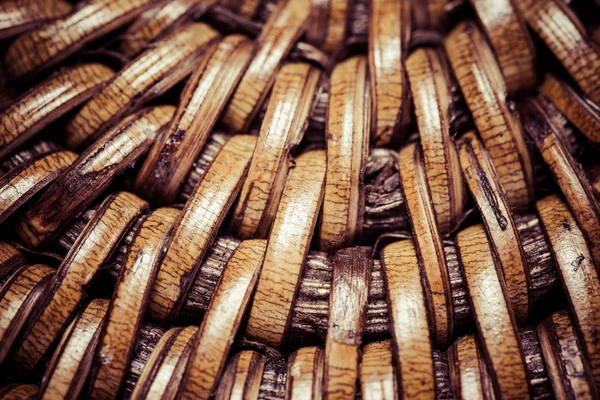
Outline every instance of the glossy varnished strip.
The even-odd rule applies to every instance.
[[[0,3],[0,41],[30,30],[38,26],[53,20],[64,16],[71,12],[72,6],[67,0],[58,0],[51,2],[44,0],[5,0]]]
[[[537,202],[536,207],[546,234],[553,250],[553,255],[573,314],[575,327],[582,340],[582,347],[589,360],[596,387],[600,392],[600,278],[584,237],[567,205],[562,198],[557,195],[551,195]]]
[[[368,57],[373,104],[372,109],[372,124],[373,140],[376,146],[382,146],[390,144],[399,131],[406,122],[409,116],[408,87],[405,76],[404,62],[408,51],[411,29],[411,0],[370,0],[369,8]]]
[[[506,88],[509,94],[521,93],[534,88],[537,81],[537,74],[535,62],[535,49],[525,23],[511,0],[469,0],[491,44],[506,84]]]
[[[257,52],[240,82],[222,118],[223,122],[235,131],[242,132],[246,131],[272,86],[281,60],[286,57],[295,43],[305,31],[310,10],[310,0],[283,0],[274,9],[257,40]]]
[[[177,210],[170,208],[161,208],[147,216],[134,235],[134,239],[130,248],[107,313],[107,319],[102,331],[90,378],[91,391],[89,395],[91,399],[104,399],[115,398],[120,394],[121,386],[126,374],[128,364],[135,350],[137,339],[137,333],[144,315],[147,301],[166,241],[168,230],[178,214]]]
[[[46,400],[57,399],[78,399],[87,375],[91,366],[94,351],[98,341],[100,332],[109,303],[108,299],[96,299],[91,301],[71,323],[65,332],[45,372],[37,398]]]
[[[54,121],[95,94],[101,87],[105,83],[113,77],[114,73],[111,69],[101,64],[83,64],[53,75],[21,96],[18,100],[0,114],[0,157],[4,157],[19,146]]]
[[[13,245],[7,242],[0,241],[0,280],[3,280],[3,278],[14,271],[18,267],[24,264],[26,260],[22,253],[16,249]]]
[[[496,267],[486,233],[484,225],[476,225],[465,229],[457,234],[457,243],[464,270],[469,295],[472,305],[482,347],[487,360],[494,383],[496,394],[503,398],[529,398],[529,391],[524,359],[521,349],[521,342],[513,312],[504,285],[501,271]]]
[[[236,135],[231,138],[220,151],[201,180],[196,186],[175,224],[173,235],[167,246],[166,252],[155,281],[149,303],[149,314],[154,318],[163,320],[173,317],[177,314],[205,256],[215,237],[219,228],[241,187],[256,143],[256,138],[248,135]]]
[[[459,155],[464,177],[472,194],[487,231],[492,250],[500,264],[508,293],[517,322],[526,323],[530,316],[533,300],[530,288],[529,270],[518,232],[512,216],[511,209],[508,200],[489,154],[475,133],[471,131],[464,135],[459,142]]]
[[[333,260],[332,290],[330,294],[329,322],[325,347],[325,360],[323,376],[323,396],[328,399],[341,399],[354,398],[356,394],[356,382],[358,377],[359,353],[366,314],[366,309],[371,277],[372,262],[370,258],[371,249],[366,247],[357,247],[340,250],[336,253]]]
[[[165,133],[157,140],[139,171],[135,181],[136,191],[156,204],[171,204],[175,199],[181,186],[207,140],[220,114],[250,61],[253,54],[253,42],[241,35],[229,35],[205,53],[204,57],[209,57],[208,61],[194,71],[181,95],[179,106]]]
[[[589,399],[598,398],[598,393],[594,383],[588,361],[585,357],[575,329],[572,324],[569,314],[565,311],[559,311],[554,313],[537,326],[537,332],[540,340],[540,344],[556,398],[573,400],[578,399]]]
[[[108,259],[125,233],[134,221],[147,206],[146,202],[129,193],[122,192],[109,195],[100,206],[75,243],[53,277],[48,288],[41,297],[39,302],[40,306],[33,313],[21,343],[15,353],[13,361],[16,369],[22,372],[30,372],[39,363],[66,326],[74,313],[84,300],[86,296],[85,288],[89,285],[97,272]]]
[[[289,168],[291,151],[299,145],[308,126],[308,119],[315,97],[321,74],[319,70],[307,63],[291,63],[282,67],[277,74],[275,82],[269,101],[247,177],[243,186],[232,217],[232,229],[240,238],[267,237],[277,210]]]
[[[317,400],[322,398],[322,385],[324,354],[323,349],[318,347],[306,347],[298,350],[290,355],[288,362],[288,366],[286,380],[286,385],[285,400]]]
[[[154,349],[148,361],[145,365],[142,374],[137,382],[131,397],[132,400],[153,399],[158,399],[163,398],[170,382],[173,378],[181,380],[181,376],[174,376],[176,367],[182,358],[186,361],[190,351],[185,351],[198,329],[195,325],[183,328],[172,328],[163,335]]]
[[[33,384],[13,384],[0,388],[0,400],[31,400],[35,399],[38,391],[38,386]]]
[[[433,361],[431,333],[427,314],[426,295],[421,282],[421,274],[415,246],[410,239],[387,245],[380,254],[387,288],[387,299],[390,311],[390,325],[394,346],[394,355],[398,367],[399,391],[403,398],[435,399],[434,365]]]
[[[411,90],[419,131],[426,176],[431,195],[440,232],[444,234],[453,229],[462,217],[465,200],[464,187],[461,176],[460,167],[451,137],[450,126],[453,115],[453,92],[449,67],[444,55],[440,50],[433,48],[419,48],[410,54],[406,62],[406,68]]]
[[[433,339],[440,345],[444,346],[452,340],[453,334],[453,315],[449,273],[446,262],[442,240],[439,231],[423,164],[421,150],[416,143],[411,143],[402,148],[398,160],[398,166],[402,183],[402,187],[411,223],[420,262],[424,267],[425,283],[425,293],[429,317],[432,325]]]
[[[388,340],[379,342],[373,342],[363,347],[362,352],[362,357],[359,370],[359,378],[362,398],[366,400],[378,400],[382,399],[393,400],[398,399],[397,380],[394,370],[393,359],[393,346],[391,341]]]
[[[493,384],[488,372],[486,362],[481,351],[477,340],[474,335],[468,335],[457,339],[448,350],[448,355],[453,395],[458,399],[495,399]]]
[[[259,390],[263,375],[266,359],[262,354],[251,350],[244,350],[234,355],[230,360],[221,377],[218,389],[215,398],[218,400],[253,400],[258,398]]]
[[[574,13],[565,2],[558,0],[521,0],[513,3],[521,10],[522,14],[533,31],[540,37],[562,64],[573,78],[585,95],[596,104],[600,104],[600,48],[588,36],[586,30]]]
[[[50,279],[55,271],[51,268],[47,266],[39,264],[24,266],[13,273],[3,285],[0,291],[0,366],[2,364],[9,352],[13,343],[28,317],[33,310],[40,296],[46,288]]]
[[[539,89],[541,93],[549,99],[569,120],[574,125],[590,140],[596,143],[600,143],[600,107],[582,96],[565,82],[553,75],[548,73]]]
[[[30,247],[35,247],[50,240],[76,216],[81,212],[110,185],[114,178],[124,171],[145,153],[151,145],[155,137],[170,119],[174,111],[173,106],[158,106],[142,110],[124,120],[112,130],[108,132],[89,148],[54,181],[43,195],[29,206],[18,223],[17,230],[20,238]]]
[[[328,53],[333,53],[343,45],[349,24],[353,11],[354,1],[350,0],[312,0],[309,22],[310,29],[307,30],[306,38],[307,42],[322,49]]]
[[[10,171],[5,175],[0,178],[0,224],[30,198],[49,184],[67,167],[73,163],[77,157],[77,154],[67,151],[54,152],[28,163],[24,164]]]
[[[364,183],[365,168],[368,157],[371,117],[371,103],[366,56],[357,56],[337,64],[331,76],[327,117],[327,147],[328,151],[326,184],[322,219],[319,229],[320,249],[332,252],[345,246],[351,246],[362,235],[365,202]]]
[[[240,244],[227,264],[207,312],[199,329],[192,341],[190,354],[182,381],[179,387],[179,399],[208,399],[215,390],[226,363],[228,354],[256,284],[264,258],[267,244],[266,240],[247,240]]]
[[[72,14],[24,34],[15,40],[8,48],[4,55],[4,60],[7,71],[10,75],[19,78],[56,65],[69,56],[75,53],[91,42],[132,20],[136,16],[150,6],[157,0],[93,0]]]
[[[157,4],[140,15],[130,27],[122,34],[122,38],[119,46],[120,52],[129,57],[134,57],[153,41],[189,19],[197,18],[215,4],[215,0],[173,0]]]
[[[207,25],[200,23],[196,23],[184,27],[154,44],[152,48],[143,53],[124,68],[97,94],[79,110],[66,126],[65,141],[68,147],[72,149],[88,146],[111,126],[116,123],[133,110],[137,109],[149,100],[160,95],[187,76],[205,58],[201,57],[209,44],[218,37],[218,33]]]
[[[326,168],[326,151],[317,150],[302,154],[296,159],[295,167],[289,174],[269,238],[269,243],[264,263],[250,312],[246,334],[253,339],[261,341],[273,347],[279,347],[284,341],[298,287],[323,199]]]
[[[535,100],[529,100],[520,105],[521,115],[525,128],[536,144],[545,162],[554,176],[581,229],[586,237],[593,260],[598,270],[600,270],[600,205],[585,174],[568,150],[562,138],[564,127],[556,124],[549,115],[547,106]]]
[[[512,113],[506,101],[506,90],[500,69],[489,46],[474,22],[467,21],[459,24],[445,40],[445,47],[451,64],[468,106],[473,116],[475,124],[483,141],[491,156],[511,206],[517,211],[524,211],[534,201],[533,182],[533,171],[519,121]]]

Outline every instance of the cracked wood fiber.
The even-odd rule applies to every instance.
[[[0,115],[0,157],[6,156],[50,124],[74,108],[86,101],[101,89],[103,85],[113,77],[114,73],[110,68],[98,63],[83,64],[57,73],[25,93]]]
[[[86,290],[99,269],[108,259],[119,242],[133,222],[148,207],[146,202],[129,193],[121,192],[108,196],[88,223],[51,280],[48,288],[42,295],[39,301],[39,305],[33,313],[23,333],[22,342],[16,350],[13,360],[13,367],[23,373],[32,371],[40,362],[63,332],[73,315],[87,297]]]
[[[439,231],[423,164],[421,150],[416,143],[411,143],[402,148],[398,160],[398,168],[400,172],[403,191],[411,224],[420,265],[422,265],[426,284],[424,288],[428,315],[431,321],[433,340],[441,346],[446,346],[451,340],[453,336],[453,318],[452,299],[449,272],[444,253],[444,248]]]
[[[254,399],[258,398],[259,389],[263,375],[266,360],[265,356],[257,352],[250,350],[244,350],[232,356],[222,375],[215,398],[218,400],[233,400]]]
[[[369,82],[367,71],[368,66],[366,56],[357,56],[337,64],[331,75],[326,131],[327,139],[327,170],[322,219],[319,228],[320,248],[324,251],[333,252],[343,247],[352,245],[361,238],[364,220],[365,198],[365,172],[369,149],[371,101]]]
[[[313,0],[311,3],[311,10],[309,20],[309,26],[312,28],[307,30],[306,37],[307,42],[322,49],[327,53],[335,53],[344,43],[349,26],[354,0],[343,0],[339,1],[333,0]]]
[[[490,153],[502,185],[506,192],[511,206],[518,212],[526,211],[535,198],[532,164],[524,140],[521,125],[509,107],[506,98],[506,91],[500,69],[489,46],[476,25],[472,22],[461,22],[448,36],[445,41],[446,52],[468,106],[473,116],[475,124],[486,148]]]
[[[298,350],[289,356],[288,363],[285,396],[285,400],[316,400],[321,398],[322,392],[323,365],[324,359],[323,349],[318,347],[306,347]]]
[[[180,311],[190,287],[196,276],[201,263],[213,242],[220,226],[240,189],[247,172],[249,163],[256,144],[256,138],[248,135],[237,135],[228,140],[194,190],[174,224],[173,234],[167,245],[165,256],[160,266],[152,291],[148,307],[149,317],[164,321],[172,318]]]
[[[486,229],[492,250],[501,267],[506,287],[517,322],[522,324],[527,322],[531,314],[533,298],[532,297],[529,270],[523,249],[508,200],[489,154],[474,132],[468,132],[461,139],[458,145],[461,165],[463,170],[463,175],[472,194]]]
[[[310,9],[310,0],[282,0],[273,11],[256,41],[257,51],[239,84],[222,116],[222,121],[234,131],[239,132],[247,131],[252,121],[260,109],[275,80],[276,73],[282,60],[289,54],[297,40],[303,35],[307,27],[307,22]]]
[[[197,333],[191,341],[191,350],[179,388],[178,399],[209,399],[216,389],[227,360],[228,354],[249,302],[260,273],[264,258],[267,244],[267,240],[248,240],[241,243],[228,262],[212,299],[208,310]]]
[[[596,388],[600,392],[600,279],[585,239],[566,203],[558,195],[551,195],[537,202],[536,207],[546,234],[552,247],[554,257],[561,279],[574,318],[574,325],[581,339],[582,349],[589,361]]]
[[[325,346],[325,355],[322,392],[325,399],[341,399],[354,398],[356,394],[356,382],[358,377],[359,355],[366,314],[366,309],[371,277],[372,262],[370,258],[371,249],[367,247],[356,247],[337,251],[333,259],[333,271],[332,288],[330,296],[329,324]]]
[[[398,141],[401,132],[409,117],[408,85],[405,76],[404,62],[408,51],[411,33],[411,4],[409,0],[371,0],[369,4],[368,49],[370,79],[370,85],[372,93],[372,140],[376,146],[386,146]]]
[[[0,3],[0,41],[31,30],[43,24],[64,16],[70,13],[73,7],[68,1],[62,0],[58,0],[51,2],[44,0],[7,0]]]
[[[448,356],[450,363],[450,370],[452,382],[452,388],[454,397],[458,399],[495,399],[493,385],[477,339],[474,335],[468,335],[457,339],[448,350]]]
[[[0,241],[0,281],[3,281],[5,277],[11,273],[26,262],[26,260],[22,253],[16,249],[13,245],[7,242]]]
[[[131,112],[135,111],[148,101],[162,94],[190,74],[193,70],[206,62],[204,53],[219,34],[209,26],[201,23],[196,23],[184,27],[156,43],[115,75],[105,87],[83,106],[67,124],[65,132],[65,143],[70,149],[86,148],[108,129]]]
[[[157,106],[152,108],[145,109],[125,119],[88,149],[56,179],[47,191],[28,207],[17,223],[17,233],[23,242],[32,248],[42,245],[53,239],[72,219],[83,211],[108,187],[115,177],[123,172],[147,151],[155,137],[175,112],[173,106]]]
[[[273,347],[280,347],[286,335],[304,266],[323,199],[326,168],[326,153],[320,149],[302,154],[296,160],[294,169],[289,174],[270,235],[265,259],[249,316],[246,335],[255,340],[259,340]]]
[[[397,378],[395,374],[393,362],[393,346],[391,341],[374,342],[366,345],[362,348],[362,357],[359,369],[359,376],[361,395],[364,400],[370,400],[385,399],[394,400],[398,399]]]
[[[288,173],[293,150],[300,144],[308,124],[308,119],[316,94],[321,75],[320,70],[307,63],[289,63],[281,68],[277,74],[266,112],[258,137],[257,145],[250,164],[248,175],[243,186],[232,217],[231,228],[241,238],[267,238],[278,206]]]
[[[186,176],[192,167],[228,100],[244,72],[254,52],[254,43],[241,35],[230,35],[225,37],[217,44],[212,45],[202,56],[207,60],[194,71],[183,90],[178,108],[165,133],[156,141],[144,163],[139,170],[135,180],[136,191],[156,204],[171,204],[175,199]]]
[[[122,387],[127,371],[127,366],[130,361],[135,350],[139,329],[145,313],[146,305],[167,237],[167,232],[177,215],[176,210],[169,208],[162,208],[153,212],[145,218],[137,231],[107,312],[106,322],[103,327],[90,376],[90,385],[89,398],[96,399],[108,399],[117,397],[122,391]]]
[[[97,39],[129,22],[142,12],[151,6],[157,0],[93,0],[73,13],[20,36],[10,45],[4,54],[4,62],[8,73],[13,77],[22,78],[28,75],[32,75],[56,65]]]
[[[427,315],[426,294],[421,282],[421,275],[424,275],[418,260],[416,247],[411,240],[405,240],[388,245],[382,250],[381,257],[387,289],[390,320],[389,324],[394,346],[394,354],[399,376],[398,389],[402,398],[416,398],[435,399],[434,363],[432,351],[432,332]]]
[[[10,384],[0,389],[0,399],[5,400],[31,400],[35,399],[38,390],[38,386],[33,384],[25,384],[21,385],[15,384]]]
[[[440,233],[445,234],[452,230],[462,218],[466,199],[460,168],[455,148],[451,138],[451,124],[455,107],[452,84],[449,67],[444,55],[438,48],[418,48],[407,57],[406,68],[411,90],[420,137],[425,172],[434,207]]]
[[[460,255],[464,268],[467,285],[483,350],[494,382],[495,395],[505,398],[526,398],[530,396],[524,357],[521,348],[521,342],[513,312],[508,297],[501,272],[496,265],[486,235],[485,228],[481,225],[476,225],[465,229],[458,233],[457,240]]]
[[[250,19],[254,17],[262,2],[262,0],[221,0],[219,3],[225,7],[229,8],[239,16],[245,17]]]

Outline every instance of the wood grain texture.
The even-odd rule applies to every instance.
[[[336,253],[333,259],[333,271],[332,288],[330,296],[329,324],[325,346],[325,357],[322,392],[325,399],[346,399],[356,397],[356,382],[358,378],[359,360],[359,351],[362,341],[371,276],[372,262],[370,258],[371,249],[367,247],[357,247],[340,250]]]
[[[530,289],[531,283],[526,259],[508,200],[489,154],[475,133],[471,131],[464,135],[459,142],[459,155],[464,177],[474,199],[486,229],[492,250],[501,267],[506,287],[517,322],[522,324],[527,322],[531,314],[533,298]]]
[[[84,102],[100,90],[102,86],[112,78],[114,73],[110,68],[98,63],[82,64],[55,74],[38,85],[30,89],[0,114],[0,157],[4,157],[57,119]]]
[[[318,347],[306,347],[298,350],[290,355],[288,362],[285,396],[285,400],[316,400],[321,398],[322,390],[322,386],[324,355],[323,349]]]
[[[419,29],[427,29],[442,30],[445,26],[447,22],[446,13],[447,15],[447,8],[450,8],[452,2],[447,0],[430,0],[426,1],[416,1],[413,5],[413,15],[415,27]]]
[[[65,144],[71,149],[86,148],[108,129],[131,112],[137,110],[146,102],[160,95],[186,77],[197,67],[207,61],[203,55],[207,47],[220,35],[206,24],[196,23],[184,27],[155,43],[153,47],[143,53],[115,75],[107,85],[79,110],[75,116],[67,123],[65,133]]]
[[[291,313],[305,262],[323,199],[326,168],[326,151],[317,150],[302,154],[296,160],[295,167],[289,174],[270,235],[265,259],[248,320],[246,335],[255,340],[259,340],[273,347],[278,347],[283,343],[291,317]]]
[[[71,323],[64,333],[44,374],[38,394],[38,399],[48,400],[53,399],[77,399],[84,385],[86,376],[89,372],[102,325],[109,303],[108,299],[96,299],[91,301]]]
[[[107,319],[103,327],[90,376],[90,387],[89,398],[98,399],[115,398],[120,394],[127,370],[127,366],[131,359],[136,346],[138,331],[145,313],[146,305],[164,248],[167,238],[167,233],[178,213],[173,208],[160,208],[146,217],[136,233],[107,312]]]
[[[409,0],[370,0],[369,8],[368,53],[371,89],[372,93],[372,140],[376,146],[384,146],[399,141],[398,137],[409,117],[408,87],[405,76],[404,62],[407,55],[411,32],[411,4]]]
[[[290,165],[291,152],[299,145],[308,126],[308,118],[312,109],[321,75],[320,70],[307,63],[290,63],[280,68],[276,76],[274,86],[269,99],[267,109],[260,130],[257,143],[248,173],[232,216],[231,229],[241,238],[267,238],[280,201]]]
[[[549,114],[548,105],[543,104],[538,101],[529,99],[521,104],[520,111],[525,128],[534,141],[539,150],[544,161],[552,173],[575,217],[588,242],[592,257],[596,267],[600,269],[600,205],[592,190],[590,183],[579,165],[568,151],[562,136],[563,127],[555,124]]]
[[[107,197],[86,226],[50,281],[49,287],[42,295],[35,310],[32,314],[24,331],[22,340],[13,357],[14,368],[22,373],[31,372],[40,362],[64,330],[87,296],[86,289],[98,271],[106,262],[121,239],[135,220],[147,208],[147,203],[130,193],[120,192]]]
[[[225,216],[239,191],[246,176],[251,157],[256,143],[256,138],[248,135],[236,135],[230,139],[216,157],[203,178],[197,185],[174,225],[173,234],[168,243],[165,256],[160,266],[149,302],[149,315],[154,319],[165,320],[174,317],[182,307],[185,297],[197,273],[201,262],[207,253]]]
[[[208,138],[218,118],[239,81],[252,57],[254,46],[252,42],[242,35],[229,35],[205,52],[206,62],[195,70],[183,90],[178,108],[166,131],[155,143],[144,163],[138,172],[135,181],[136,191],[156,204],[171,204],[175,199],[185,178]]]
[[[518,212],[525,211],[535,198],[532,164],[524,140],[522,130],[518,120],[509,108],[506,98],[506,89],[499,67],[489,46],[475,24],[469,21],[461,23],[454,28],[445,41],[446,52],[480,135],[491,156],[511,206]]]
[[[43,70],[54,66],[80,50],[95,40],[127,23],[153,4],[157,0],[94,0],[73,13],[20,36],[10,45],[4,54],[4,62],[8,73],[13,77],[20,78],[37,73]]]
[[[5,277],[13,272],[17,268],[22,265],[26,262],[25,258],[21,252],[16,249],[13,245],[7,242],[0,241],[0,281],[3,281]]]
[[[71,12],[73,7],[67,0],[58,0],[52,3],[42,0],[8,0],[0,3],[0,41],[28,31],[53,20],[65,16]]]
[[[520,340],[514,315],[509,301],[501,271],[495,264],[490,246],[483,225],[476,225],[460,231],[457,236],[457,243],[464,268],[469,293],[482,346],[494,383],[496,396],[508,398],[529,398],[528,382]]]
[[[250,400],[258,398],[259,390],[265,366],[266,359],[264,355],[255,351],[249,350],[244,350],[231,357],[222,375],[217,392],[215,396],[216,400],[242,400],[246,399]]]
[[[369,152],[369,147],[371,102],[366,57],[357,56],[337,64],[331,75],[326,131],[328,156],[325,193],[322,219],[319,227],[320,249],[326,251],[333,252],[346,246],[351,246],[361,238],[364,220],[365,196],[365,170]]]
[[[267,244],[267,240],[248,240],[241,243],[235,251],[226,266],[221,279],[217,287],[208,310],[198,331],[191,343],[191,351],[179,389],[178,398],[183,399],[209,399],[216,389],[227,360],[228,354],[249,302],[260,273],[264,258]]]
[[[536,202],[536,207],[545,231],[553,250],[553,254],[574,319],[574,325],[581,339],[581,346],[589,361],[596,387],[600,392],[600,280],[598,270],[595,266],[583,233],[579,228],[568,206],[560,196],[552,195]]]
[[[33,384],[10,384],[0,389],[0,399],[5,400],[31,400],[35,399],[38,390],[38,386]]]
[[[537,332],[540,339],[540,343],[546,363],[554,392],[557,398],[566,399],[590,399],[599,397],[595,386],[588,361],[585,356],[576,332],[568,313],[564,311],[559,311],[554,313],[537,326]]]
[[[233,95],[222,117],[222,121],[235,132],[245,132],[261,107],[274,82],[280,63],[289,53],[298,39],[303,35],[307,26],[308,17],[310,10],[310,0],[285,0],[278,3],[263,28],[259,36],[256,40],[257,52]]]
[[[221,0],[219,3],[223,6],[230,9],[240,16],[252,19],[255,15],[262,3],[262,0]]]
[[[306,37],[307,42],[322,49],[328,53],[334,53],[341,48],[345,41],[349,26],[349,22],[351,18],[354,1],[350,0],[334,1],[336,0],[311,0],[311,8],[309,20],[309,25],[311,29],[307,30]]]
[[[600,143],[600,107],[583,97],[572,87],[552,74],[548,73],[539,89],[541,93],[551,101],[568,119],[578,129],[591,141],[595,143]]]
[[[176,368],[180,360],[185,361],[189,356],[189,351],[185,351],[189,346],[198,329],[195,325],[187,327],[172,328],[163,335],[154,349],[148,361],[145,365],[142,373],[134,388],[131,398],[133,400],[139,400],[147,398],[151,398],[158,399],[163,398],[171,380],[176,379],[180,380],[181,376],[176,374]]]
[[[535,86],[537,81],[536,60],[535,48],[524,21],[511,0],[469,0],[494,52],[504,79],[508,93],[512,95],[532,90]]]
[[[542,40],[562,64],[586,96],[594,103],[600,104],[600,48],[588,36],[586,30],[574,13],[564,2],[556,0],[525,0],[515,2],[530,27]]]
[[[390,325],[394,346],[394,357],[396,361],[399,380],[398,385],[398,390],[402,398],[410,398],[435,399],[434,367],[431,335],[434,330],[430,328],[427,314],[426,293],[421,282],[421,275],[425,275],[421,269],[417,256],[416,247],[410,239],[387,245],[380,254],[387,287],[387,294],[390,311]]]
[[[495,397],[492,381],[487,368],[486,362],[480,348],[477,338],[473,335],[468,335],[457,339],[448,350],[453,393],[455,398],[460,399],[494,399]]]
[[[449,274],[444,253],[443,244],[438,227],[425,172],[422,160],[422,151],[415,142],[404,146],[399,155],[398,162],[403,191],[410,219],[419,261],[424,268],[423,272],[425,277],[425,296],[433,335],[432,339],[441,346],[446,346],[453,338],[453,322],[452,299]]]
[[[200,1],[196,0],[174,0],[158,3],[141,14],[127,29],[123,34],[119,45],[119,49],[121,53],[131,58],[138,54],[151,43],[162,36],[167,34],[177,27],[191,20],[199,17],[217,2],[213,0]]]
[[[449,67],[444,55],[440,50],[433,48],[418,48],[407,57],[406,68],[411,90],[419,132],[425,170],[437,221],[439,229],[442,234],[448,233],[462,219],[466,200],[459,164],[454,146],[451,139],[451,122],[454,117],[455,108],[453,90]]]
[[[359,370],[359,375],[361,394],[363,399],[368,400],[393,400],[398,399],[397,378],[395,374],[393,362],[393,346],[391,341],[383,341],[379,342],[372,342],[362,348],[362,357]]]
[[[0,365],[4,362],[18,334],[36,305],[39,298],[47,286],[51,278],[55,271],[50,267],[40,264],[34,264],[36,265],[24,266],[15,271],[2,286],[0,290]]]
[[[28,163],[26,163],[10,171],[0,178],[0,223],[2,223],[22,205],[33,196],[50,184],[69,166],[75,161],[78,155],[72,152],[66,151],[54,152]]]
[[[145,109],[125,119],[96,142],[75,160],[34,203],[29,206],[17,223],[17,233],[23,242],[30,247],[37,247],[53,239],[75,216],[79,214],[110,185],[114,178],[123,172],[146,152],[157,135],[170,119],[174,111],[173,106],[157,106],[152,108]]]

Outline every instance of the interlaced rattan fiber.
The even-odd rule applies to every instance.
[[[600,399],[600,0],[0,0],[0,400],[23,399],[271,399]]]

